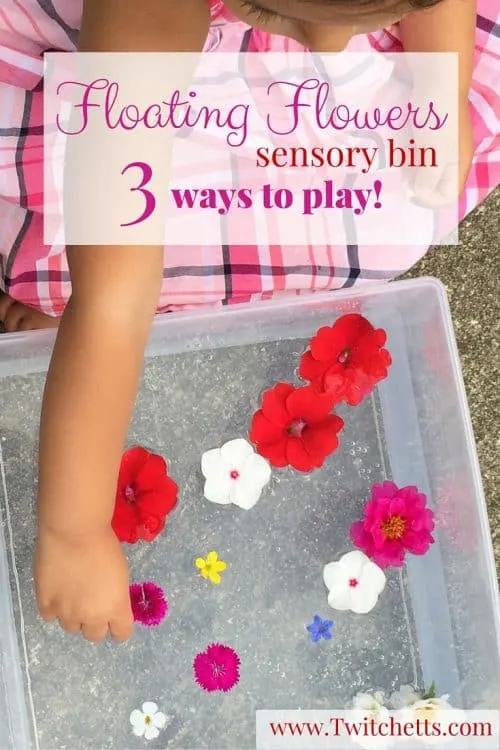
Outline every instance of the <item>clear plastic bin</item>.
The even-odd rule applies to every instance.
[[[179,504],[157,542],[127,547],[132,580],[154,580],[166,590],[171,613],[157,630],[138,629],[130,644],[93,646],[38,621],[34,604],[31,559],[34,544],[37,429],[43,385],[53,339],[52,332],[0,336],[0,750],[144,747],[131,733],[128,716],[146,700],[156,700],[171,722],[151,747],[186,748],[254,748],[255,709],[343,708],[359,690],[375,688],[390,692],[403,684],[436,682],[440,693],[449,693],[454,704],[466,708],[497,708],[500,704],[500,625],[497,580],[478,464],[445,291],[435,279],[421,279],[358,290],[296,298],[214,311],[165,316],[155,322],[129,439],[164,455],[181,490]],[[282,379],[295,381],[299,356],[317,328],[350,311],[358,311],[386,330],[393,361],[389,376],[360,407],[339,410],[347,422],[339,449],[318,472],[306,476],[290,470],[273,471],[273,481],[251,511],[211,504],[203,498],[200,453],[234,437],[244,437],[262,391]],[[388,477],[400,485],[415,484],[427,494],[438,521],[437,541],[425,557],[409,557],[404,571],[389,571],[387,587],[373,612],[361,617],[328,609],[321,567],[350,549],[348,529],[357,518],[372,484]],[[241,682],[230,694],[204,694],[192,679],[192,659],[213,641],[234,646],[241,658]],[[222,586],[213,586],[199,576],[192,561],[214,549],[229,563]],[[304,627],[316,612],[335,621],[334,640],[313,646]]]

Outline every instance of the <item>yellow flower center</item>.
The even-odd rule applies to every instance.
[[[438,717],[438,713],[435,706],[432,704],[420,707],[415,710],[416,718],[419,718],[423,720],[427,720],[429,722],[437,721]]]
[[[146,715],[145,719],[145,723],[146,725],[150,725],[152,722],[152,717],[150,715]]]
[[[398,515],[392,516],[386,521],[381,525],[381,529],[386,539],[391,540],[399,540],[403,535],[405,531],[406,525],[406,521],[402,517]]]

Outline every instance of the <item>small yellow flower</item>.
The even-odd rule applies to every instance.
[[[205,559],[200,557],[195,560],[195,566],[200,570],[200,574],[203,578],[208,579],[215,584],[219,584],[221,581],[221,577],[219,573],[225,570],[227,566],[226,563],[218,558],[218,553],[214,551],[210,551]]]

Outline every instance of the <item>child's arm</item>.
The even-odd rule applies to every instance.
[[[416,11],[410,14],[400,22],[401,41],[406,52],[458,52],[458,89],[459,165],[458,178],[460,192],[464,187],[474,153],[474,148],[468,100],[472,77],[474,60],[476,19],[476,0],[444,0],[433,8]],[[444,94],[449,93],[449,83],[439,79],[439,72],[434,64],[430,64],[428,72],[422,67],[423,86],[427,85]]]
[[[472,76],[475,45],[476,15],[476,0],[443,0],[438,5],[424,10],[415,11],[404,18],[400,23],[401,41],[406,52],[452,52],[459,53],[459,96],[463,101],[467,102]],[[431,70],[436,75],[435,66]]]
[[[119,639],[129,637],[132,628],[126,559],[110,527],[116,489],[117,473],[142,366],[143,356],[160,289],[163,267],[163,249],[159,247],[76,247],[67,249],[72,282],[72,297],[63,315],[48,375],[43,405],[41,426],[38,507],[39,530],[36,559],[37,600],[44,619],[58,619],[68,632],[80,631],[91,640],[101,640],[109,629]],[[206,0],[185,0],[181,4],[168,0],[145,0],[139,6],[135,0],[88,0],[85,5],[80,49],[93,51],[201,51],[209,26]]]

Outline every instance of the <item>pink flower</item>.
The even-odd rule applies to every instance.
[[[139,622],[148,627],[155,627],[159,625],[165,617],[168,611],[168,603],[162,589],[152,582],[145,582],[141,584],[135,583],[130,586],[130,598],[134,621]]]
[[[435,540],[431,533],[435,527],[433,511],[426,507],[427,498],[413,486],[399,488],[392,482],[387,481],[372,487],[371,498],[367,503],[364,510],[364,519],[351,525],[350,535],[352,542],[383,569],[390,566],[401,567],[404,563],[406,551],[416,555],[424,555]]]
[[[198,653],[194,660],[193,666],[196,682],[205,690],[209,692],[218,691],[229,692],[239,681],[239,676],[240,659],[236,652],[230,647],[220,644],[213,644],[208,646],[205,652]]]

